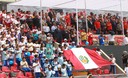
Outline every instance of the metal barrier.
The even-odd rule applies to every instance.
[[[128,78],[126,75],[122,74],[109,74],[105,75],[93,75],[92,78]],[[84,76],[76,76],[73,78],[87,78],[87,75],[82,75]],[[68,77],[51,77],[54,78],[70,78]]]

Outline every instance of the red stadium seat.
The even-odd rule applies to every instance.
[[[11,71],[8,67],[4,66],[2,66],[2,72],[10,73]]]
[[[105,69],[104,72],[104,74],[109,74],[109,70],[107,69]]]
[[[30,78],[34,78],[32,73],[31,72],[27,72],[26,71],[25,76]]]
[[[21,72],[17,73],[17,76],[23,76],[25,75]]]
[[[0,73],[0,78],[7,78],[6,74],[4,73]]]
[[[97,74],[95,70],[90,70],[90,72],[92,75],[96,75]]]
[[[27,78],[29,77],[25,77],[23,73],[22,72],[18,72],[20,73],[17,73],[16,78]]]
[[[102,74],[102,70],[100,69],[98,69],[97,72],[97,74],[101,75]]]
[[[21,70],[18,70],[16,66],[11,66],[11,71],[15,72],[19,72]]]

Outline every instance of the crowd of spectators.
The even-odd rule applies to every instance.
[[[71,63],[63,56],[63,50],[66,50],[77,47],[76,42],[77,44],[76,24],[76,14],[74,13],[68,13],[67,11],[65,15],[63,12],[57,13],[54,10],[50,9],[46,12],[45,13],[42,9],[42,13],[38,12],[22,11],[24,10],[18,9],[17,13],[12,10],[11,12],[6,12],[6,10],[3,10],[0,14],[0,50],[2,53],[2,60],[3,66],[9,66],[9,67],[15,64],[15,61],[19,69],[25,72],[29,72],[33,70],[34,70],[35,75],[38,78],[40,72],[43,71],[44,75],[48,77],[64,77],[71,76],[73,68]],[[120,17],[117,15],[111,15],[109,12],[106,16],[101,14],[97,15],[91,12],[87,19],[88,21],[88,25],[89,29],[87,33],[86,30],[85,12],[80,12],[78,13],[79,31],[79,37],[81,42],[85,45],[93,45],[93,34],[99,34],[101,33],[106,34],[110,32],[114,32],[116,34],[122,34],[122,29]],[[124,24],[125,34],[127,34],[127,27],[128,23],[125,17],[124,18]],[[41,20],[42,17],[42,22]],[[41,26],[42,23],[42,28]]]

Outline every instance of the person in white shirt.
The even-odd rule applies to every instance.
[[[25,45],[24,38],[21,38],[21,42],[19,42],[19,47],[22,51],[25,47]]]
[[[47,36],[44,32],[43,30],[42,33],[39,34],[39,38],[41,41],[42,44],[43,42],[46,46]]]
[[[1,45],[6,44],[6,41],[1,37],[0,43]]]
[[[33,49],[33,44],[32,39],[29,39],[28,44],[27,42],[28,50],[28,51],[32,52],[34,48]]]
[[[10,41],[11,45],[15,46],[16,42],[15,44],[15,39],[16,39],[14,35],[15,34],[11,34]]]
[[[65,64],[67,66],[68,63],[65,57],[64,58],[63,64]]]
[[[113,32],[110,32],[110,36],[109,34],[108,37],[109,45],[114,45],[115,43],[115,38],[114,40],[115,37]]]
[[[47,26],[47,22],[44,27],[43,25],[43,30],[46,34],[50,32],[50,29],[48,25]]]
[[[125,66],[124,72],[125,70],[127,76],[128,78],[128,63],[126,68]]]
[[[51,31],[54,32],[55,30],[56,29],[57,29],[56,23],[54,21],[52,28],[51,26]]]
[[[59,53],[58,60],[59,64],[61,64],[62,65],[64,61],[62,53]]]
[[[20,62],[21,70],[23,70],[25,72],[30,72],[31,70],[28,65],[27,61],[26,61],[25,57],[21,58],[24,59]]]
[[[123,44],[126,45],[128,45],[128,36],[126,35],[123,40]]]
[[[69,77],[72,76],[72,70],[73,68],[71,63],[68,59],[67,70],[67,72]]]
[[[69,42],[68,44],[67,39],[64,39],[64,42],[62,42],[62,46],[64,46],[65,43],[69,48]]]
[[[40,78],[41,76],[41,69],[42,71],[41,66],[38,59],[35,59],[35,63],[34,61],[33,66],[34,70],[35,78]]]
[[[65,43],[63,47],[62,45],[63,49],[62,47],[63,50],[68,50],[68,47]]]
[[[32,56],[36,56],[35,55],[39,56],[38,52],[35,48],[32,53]]]
[[[49,64],[49,60],[47,59],[46,58],[44,65],[44,67],[43,67],[45,70],[46,72],[48,70],[48,66],[51,64]]]
[[[8,53],[7,48],[4,48],[2,54],[2,58],[3,66],[7,66]]]
[[[19,46],[16,46],[16,51],[15,49],[16,57],[16,62],[18,65],[19,67],[20,65],[20,63],[22,60],[21,54],[22,56],[22,50],[19,49]]]
[[[53,76],[55,73],[56,72],[52,70],[50,65],[48,68],[49,69],[45,71],[46,75],[46,78],[48,78],[53,77]]]
[[[66,65],[64,64],[63,64],[61,69],[62,75],[62,77],[67,77],[68,76],[67,71]]]
[[[113,55],[112,53],[110,56],[110,60],[112,63],[110,66],[110,71],[108,72],[115,74],[116,74],[116,67],[115,63],[116,65],[116,60],[114,56]]]

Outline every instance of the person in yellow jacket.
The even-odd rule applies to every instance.
[[[88,38],[87,33],[86,34],[85,29],[83,29],[83,30],[80,35],[81,35],[81,39],[84,44],[86,44],[86,42]]]

